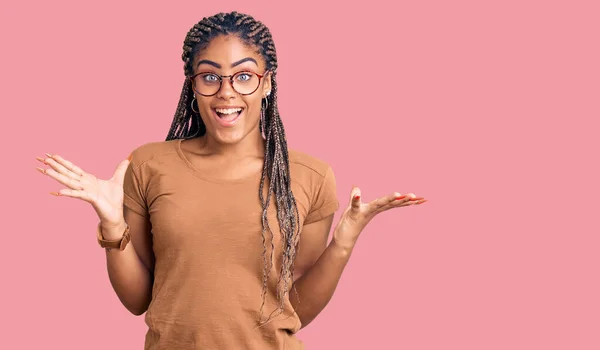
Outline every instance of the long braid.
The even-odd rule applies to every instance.
[[[262,301],[260,309],[261,321],[268,288],[268,283],[274,260],[274,236],[268,221],[268,209],[271,203],[271,198],[274,194],[283,251],[277,286],[278,312],[282,313],[285,303],[285,298],[293,281],[293,273],[297,247],[300,237],[299,212],[291,187],[287,142],[277,103],[276,71],[278,67],[276,49],[270,31],[266,26],[249,15],[233,12],[229,13],[220,13],[211,17],[204,18],[190,29],[185,38],[182,57],[186,77],[193,75],[192,62],[197,53],[204,49],[214,37],[221,35],[236,34],[248,44],[258,47],[266,63],[267,69],[272,72],[271,82],[272,86],[271,95],[267,97],[268,107],[264,112],[265,150],[264,161],[259,190],[259,196],[262,206],[261,222],[262,226],[263,262],[263,290],[261,294]],[[198,137],[206,134],[206,128],[199,114],[194,111],[191,106],[194,96],[190,80],[186,79],[168,136],[167,140]],[[267,262],[267,232],[270,233],[271,256]],[[265,197],[264,189],[268,181],[268,186]]]

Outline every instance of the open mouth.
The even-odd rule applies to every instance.
[[[237,107],[233,107],[231,108],[213,108],[214,115],[221,126],[227,127],[235,125],[242,115],[245,108]]]

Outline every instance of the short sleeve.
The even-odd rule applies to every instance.
[[[140,181],[140,177],[133,162],[130,162],[126,170],[123,184],[124,196],[124,205],[134,212],[144,217],[149,217],[144,188]]]
[[[331,167],[328,167],[318,186],[314,190],[312,193],[313,197],[310,208],[303,224],[309,224],[320,220],[336,212],[339,207],[339,201],[337,197],[336,182],[334,173]]]

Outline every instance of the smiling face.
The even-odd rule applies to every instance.
[[[247,136],[255,133],[260,138],[259,124],[262,100],[271,89],[271,73],[265,75],[266,65],[263,58],[255,47],[250,47],[235,35],[223,35],[214,38],[194,59],[193,64],[195,77],[193,81],[194,93],[198,102],[198,109],[207,131],[207,136],[214,138],[218,143],[231,144],[238,143]]]

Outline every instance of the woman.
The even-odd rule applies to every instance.
[[[234,12],[203,19],[190,30],[185,39],[182,56],[186,78],[171,129],[165,141],[148,143],[135,149],[130,157],[119,164],[111,180],[100,180],[57,154],[38,159],[50,167],[38,170],[68,187],[52,194],[81,199],[92,204],[99,217],[97,234],[100,245],[105,248],[110,282],[123,305],[135,315],[144,314],[148,328],[145,349],[303,349],[303,344],[293,335],[313,320],[330,300],[361,231],[376,214],[389,209],[423,203],[424,198],[396,193],[368,203],[361,202],[359,188],[353,187],[350,201],[334,230],[331,242],[327,244],[334,214],[338,208],[334,175],[329,165],[314,157],[288,148],[277,105],[277,61],[275,47],[269,30],[250,16]]]

